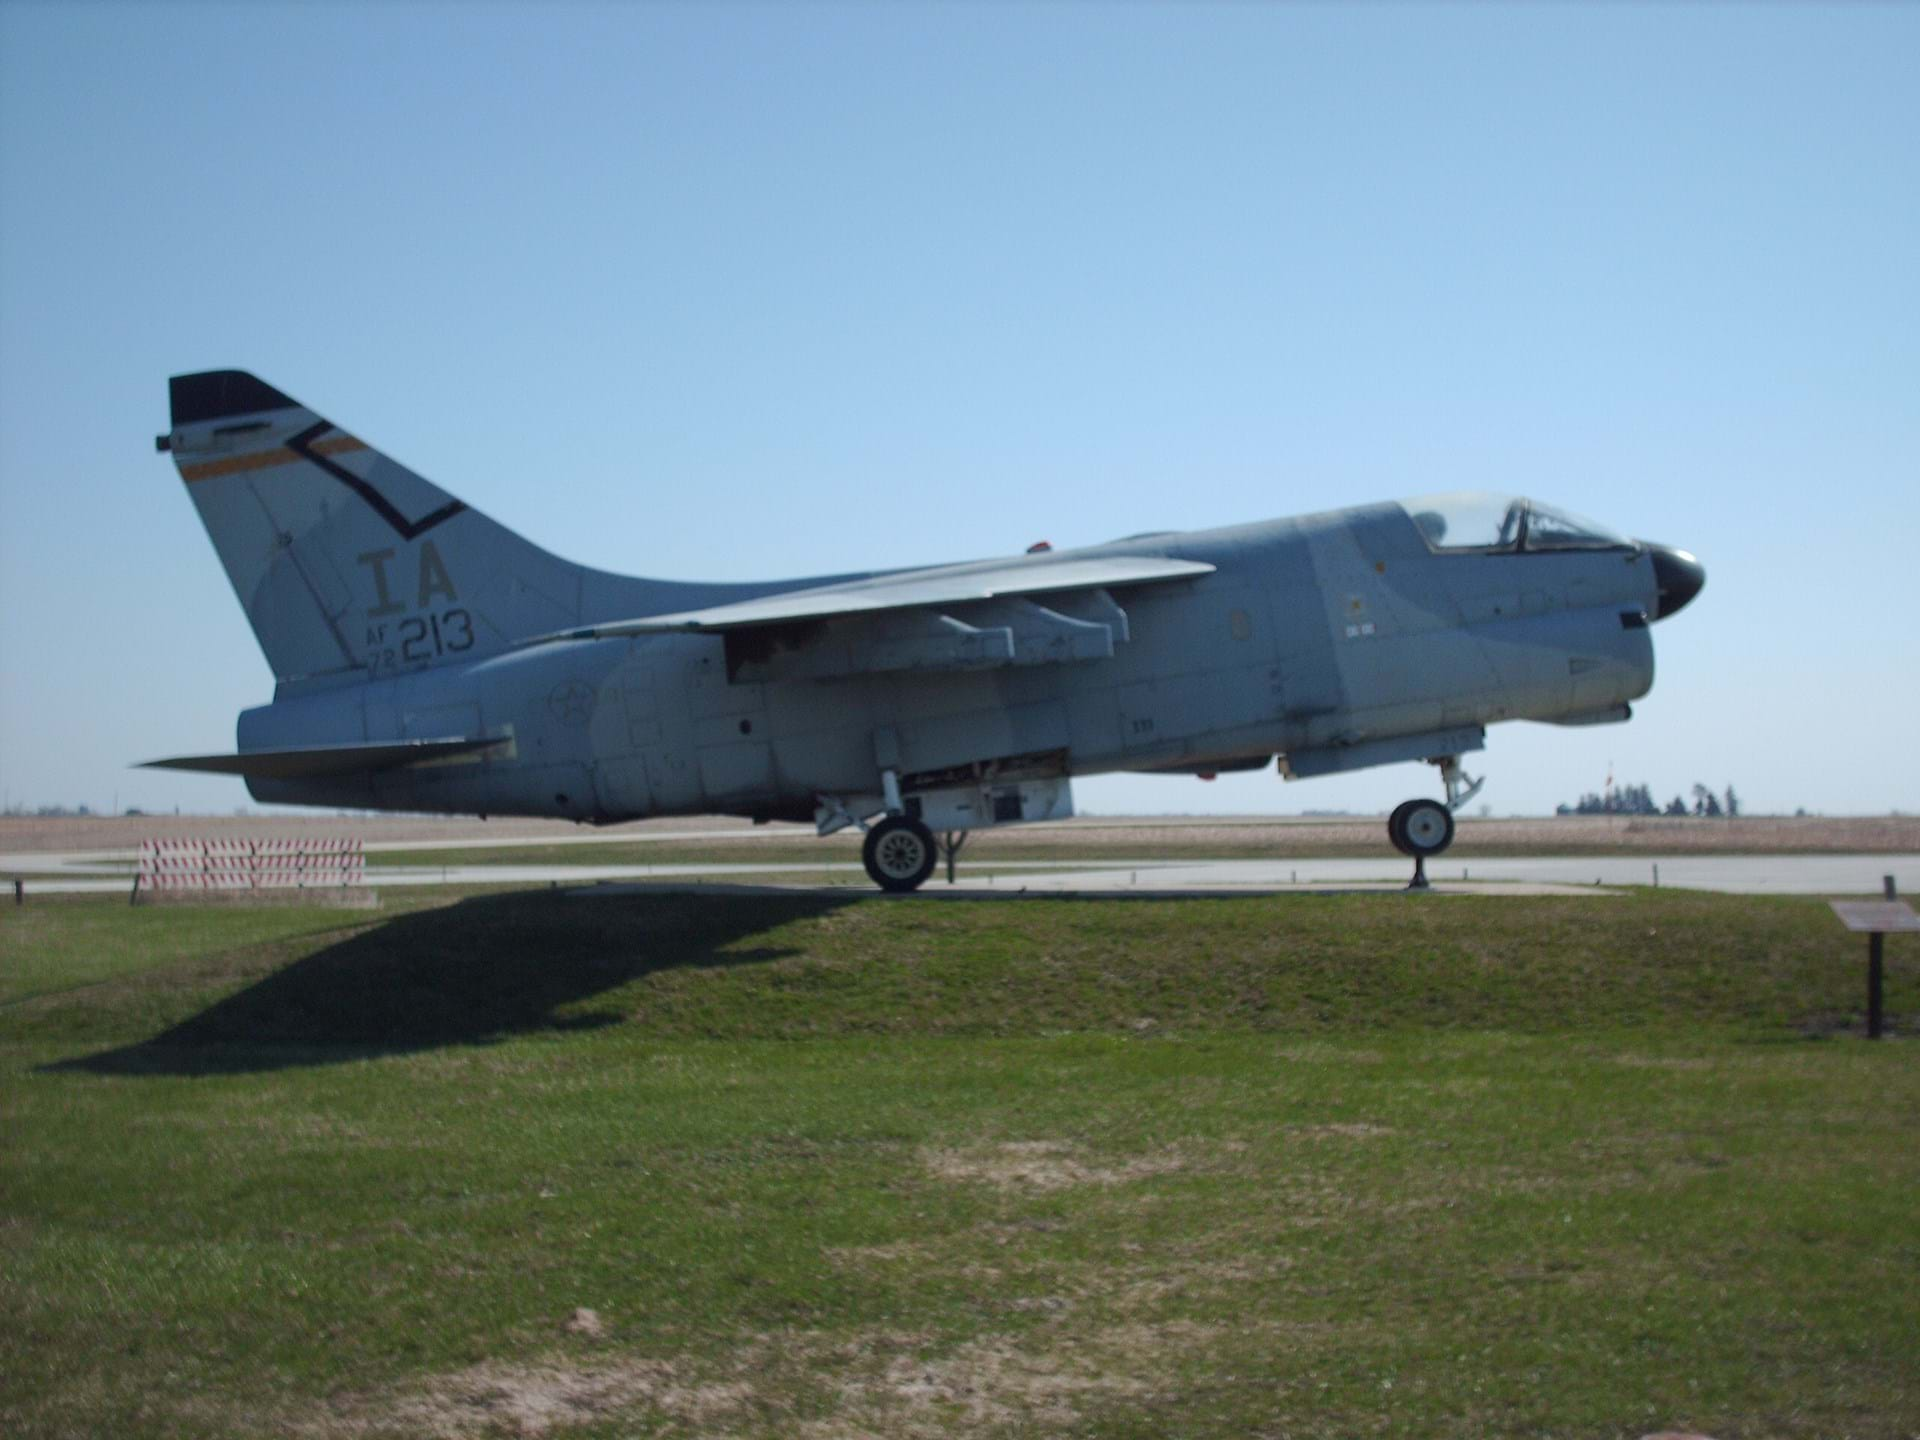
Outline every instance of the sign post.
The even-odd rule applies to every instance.
[[[1884,900],[1878,901],[1830,901],[1830,906],[1846,928],[1869,936],[1867,1034],[1869,1039],[1881,1038],[1884,1027],[1884,938],[1887,933],[1920,932],[1920,918],[1906,902],[1897,900],[1893,876],[1883,877]]]

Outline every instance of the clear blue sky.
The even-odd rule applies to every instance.
[[[169,373],[233,365],[254,371],[555,551],[634,574],[737,578],[931,562],[1253,519],[1459,486],[1529,492],[1700,554],[1711,576],[1701,600],[1656,633],[1660,678],[1631,725],[1594,731],[1496,726],[1481,760],[1495,812],[1540,812],[1605,780],[1736,786],[1754,809],[1920,810],[1920,80],[1920,7],[610,6],[0,4],[0,783],[10,800],[222,810],[247,802],[239,782],[127,770],[151,755],[231,748],[234,712],[271,694],[267,671],[172,467],[154,451]],[[1113,780],[1081,786],[1083,809],[1376,809],[1435,785],[1401,766],[1343,780]]]

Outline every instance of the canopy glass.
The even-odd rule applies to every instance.
[[[1400,502],[1434,551],[1504,552],[1579,549],[1633,548],[1633,542],[1595,521],[1525,498],[1484,491],[1463,491],[1417,497]]]

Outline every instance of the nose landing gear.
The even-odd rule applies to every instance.
[[[1425,872],[1425,859],[1442,853],[1451,844],[1455,831],[1453,816],[1446,806],[1435,800],[1422,798],[1404,802],[1393,811],[1388,822],[1388,837],[1398,851],[1415,859],[1416,867],[1409,889],[1423,890],[1430,887]]]
[[[1411,891],[1431,888],[1424,869],[1426,859],[1444,852],[1452,843],[1455,833],[1454,811],[1474,797],[1484,785],[1484,778],[1472,779],[1461,770],[1458,756],[1445,756],[1433,761],[1440,769],[1447,792],[1447,802],[1424,798],[1405,801],[1390,814],[1387,827],[1389,840],[1398,851],[1416,860],[1415,873],[1408,887]]]

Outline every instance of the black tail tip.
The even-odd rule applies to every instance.
[[[174,428],[228,417],[296,406],[297,402],[245,371],[222,370],[170,377],[169,381],[171,421]]]

